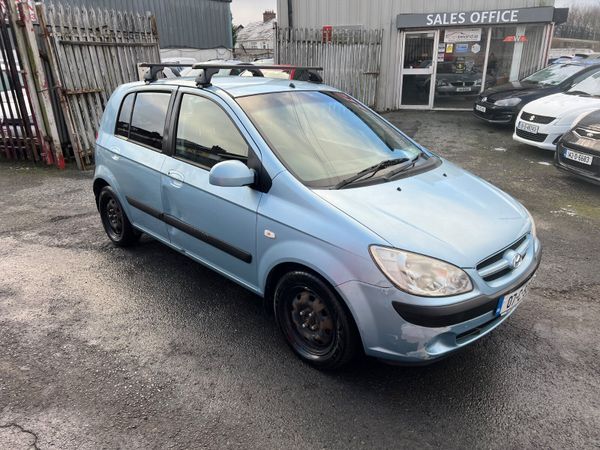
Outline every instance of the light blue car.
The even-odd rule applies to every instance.
[[[184,78],[126,84],[117,89],[106,106],[96,145],[96,169],[93,187],[102,222],[110,239],[118,246],[132,245],[143,232],[225,276],[266,299],[287,342],[301,358],[322,369],[338,368],[362,354],[403,364],[432,362],[473,342],[501,324],[519,305],[542,257],[533,218],[521,204],[507,194],[419,145],[376,113],[343,92],[319,83],[250,77],[210,77],[211,70],[207,65],[197,81]]]

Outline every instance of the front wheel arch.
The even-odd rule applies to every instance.
[[[355,317],[345,300],[339,293],[335,287],[325,277],[315,270],[303,264],[294,262],[285,262],[279,264],[272,268],[267,277],[264,293],[265,308],[270,315],[274,310],[274,295],[276,286],[281,278],[288,273],[292,272],[301,271],[309,273],[321,279],[336,295],[341,304],[350,318],[357,334],[360,338],[362,343],[362,337]]]

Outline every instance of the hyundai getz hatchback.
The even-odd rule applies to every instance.
[[[360,353],[405,364],[431,362],[471,343],[501,324],[519,305],[540,262],[541,248],[531,214],[509,195],[419,145],[373,111],[343,92],[320,83],[230,76],[217,78],[197,86],[192,78],[123,85],[114,92],[106,107],[96,145],[96,169],[93,187],[102,222],[110,239],[118,246],[132,245],[143,232],[267,299],[285,339],[298,356],[320,368],[338,368]]]

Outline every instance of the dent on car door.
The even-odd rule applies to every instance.
[[[209,184],[209,169],[220,161],[235,159],[247,163],[249,148],[248,140],[236,118],[231,116],[227,106],[221,103],[219,99],[185,92],[178,96],[173,124],[172,156],[167,159],[163,167],[162,185],[165,213],[171,243],[196,258],[234,278],[251,289],[256,289],[257,282],[256,267],[256,215],[261,193],[251,187],[220,187]]]
[[[110,157],[108,161],[111,170],[118,181],[121,200],[128,203],[128,213],[133,224],[144,231],[163,239],[168,239],[166,224],[157,217],[163,208],[161,190],[161,169],[166,156],[162,153],[165,123],[172,92],[141,91],[128,94],[123,100],[115,128],[115,136],[109,146]]]

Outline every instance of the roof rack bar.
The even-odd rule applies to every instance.
[[[294,69],[317,70],[323,70],[323,68],[319,66],[306,66],[282,64],[272,64],[268,65],[247,63],[249,64],[221,64],[208,62],[206,63],[196,63],[191,66],[195,69],[215,68],[222,69],[276,69]]]
[[[197,63],[192,65],[192,69],[203,69],[202,73],[200,73],[196,79],[196,84],[200,87],[205,87],[210,86],[212,77],[221,69],[250,70],[248,71],[265,69],[286,70],[293,70],[318,71],[322,71],[323,67],[313,66],[281,65],[268,65],[246,64],[228,64],[206,63]]]
[[[144,76],[144,80],[147,84],[158,80],[158,75],[164,68],[173,67],[193,67],[194,64],[184,63],[142,63],[138,66],[144,68],[149,68],[149,69]]]

